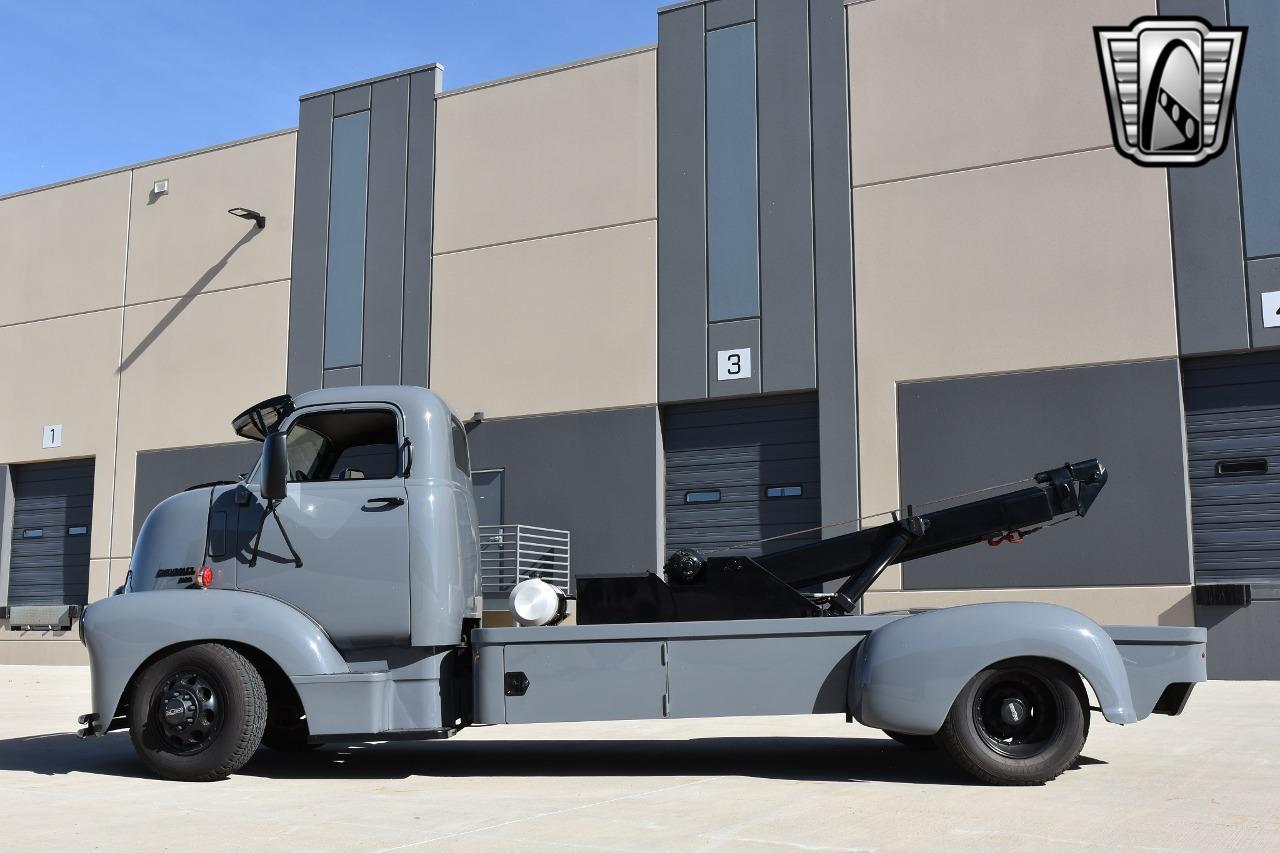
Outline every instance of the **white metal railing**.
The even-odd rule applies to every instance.
[[[568,595],[570,591],[570,531],[515,524],[502,525],[483,525],[479,526],[480,554],[483,593],[488,596],[506,595],[514,585],[527,578],[538,577],[558,587]]]

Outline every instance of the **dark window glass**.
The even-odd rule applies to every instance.
[[[74,526],[69,528],[67,532],[69,536],[78,536],[87,534],[88,530],[87,526]]]
[[[38,538],[42,538],[44,534],[43,529],[27,529],[23,531],[22,537],[27,539]]]
[[[711,322],[759,316],[759,273],[756,68],[755,23],[746,23],[710,32],[706,36],[706,155],[707,189],[707,265],[709,318]]]
[[[684,498],[685,503],[710,503],[719,502],[721,498],[721,494],[720,490],[687,491]]]
[[[1246,252],[1247,257],[1280,254],[1280,158],[1276,155],[1280,147],[1280,58],[1280,5],[1273,0],[1230,0],[1229,9],[1232,26],[1247,26],[1249,30],[1243,53],[1237,100],[1237,126]]]
[[[800,485],[787,485],[785,486],[775,486],[766,488],[766,498],[773,499],[799,497],[803,496],[803,487]]]
[[[367,111],[336,118],[333,122],[327,269],[325,302],[324,368],[332,368],[356,365],[361,362],[364,289],[365,246],[369,135],[369,115]]]
[[[336,480],[386,479],[396,477],[399,472],[398,439],[396,417],[393,413],[382,411],[329,411],[300,416],[289,428],[287,446],[291,480],[297,482]]]
[[[455,418],[451,418],[451,437],[453,461],[455,467],[463,477],[471,477],[468,444],[465,429],[461,423]]]

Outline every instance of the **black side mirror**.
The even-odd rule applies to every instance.
[[[284,500],[287,495],[286,487],[288,472],[286,437],[284,433],[272,432],[265,436],[263,444],[261,466],[262,475],[261,494],[265,500]]]

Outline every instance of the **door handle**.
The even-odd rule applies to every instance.
[[[397,507],[405,504],[405,499],[400,497],[380,497],[376,498],[371,498],[366,501],[366,505],[379,505],[389,507]]]

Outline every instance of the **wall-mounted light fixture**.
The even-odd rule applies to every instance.
[[[234,207],[226,211],[232,215],[240,218],[254,221],[259,229],[265,228],[266,224],[266,216],[254,210],[242,207]]]
[[[168,179],[160,179],[154,181],[151,193],[152,196],[157,196],[169,194],[169,183]]]

